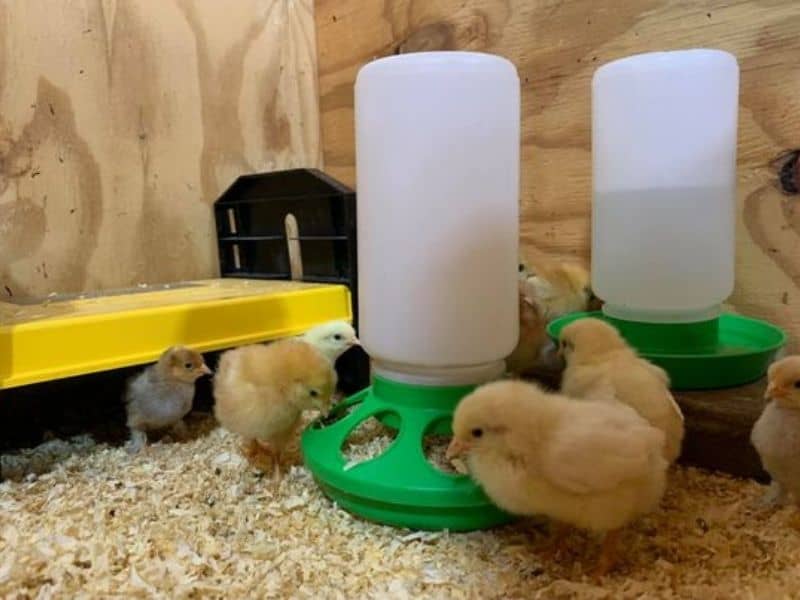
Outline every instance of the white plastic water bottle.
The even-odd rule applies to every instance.
[[[411,383],[448,384],[479,383],[502,374],[504,358],[514,349],[518,336],[517,287],[520,118],[520,95],[517,71],[509,60],[493,55],[468,52],[426,52],[387,57],[365,65],[358,74],[355,92],[360,338],[373,359],[376,374]]]
[[[595,293],[605,301],[605,314],[626,320],[656,322],[693,322],[717,317],[720,305],[733,291],[734,277],[737,127],[739,71],[735,56],[719,50],[696,49],[635,55],[601,66],[594,75],[592,86],[593,215],[592,282]]]

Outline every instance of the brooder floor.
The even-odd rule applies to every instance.
[[[409,532],[364,522],[337,509],[319,492],[305,468],[296,465],[278,487],[242,463],[233,437],[215,426],[211,416],[195,415],[190,419],[192,438],[182,442],[162,440],[137,456],[129,456],[123,448],[94,443],[88,436],[46,443],[35,450],[2,457],[7,482],[0,484],[0,596],[11,598],[97,598],[120,597],[185,598],[433,598],[782,598],[800,594],[800,538],[792,508],[765,513],[751,507],[764,489],[760,485],[680,467],[674,471],[661,512],[641,521],[627,535],[627,552],[617,572],[597,585],[584,575],[596,557],[597,545],[588,537],[575,533],[569,540],[570,553],[555,563],[544,561],[545,527],[530,521],[493,531],[461,534]],[[367,431],[359,441],[372,444]]]

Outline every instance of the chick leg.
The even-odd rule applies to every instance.
[[[614,566],[616,561],[617,547],[620,535],[620,529],[607,532],[602,543],[601,552],[594,570],[592,574],[594,578],[599,578],[607,574]]]
[[[273,479],[276,483],[280,483],[282,476],[281,467],[282,455],[282,451],[279,449],[275,449],[274,456]]]
[[[130,430],[130,439],[127,445],[127,451],[131,454],[135,454],[141,451],[147,444],[147,435],[145,431],[132,428]]]
[[[171,433],[177,440],[182,441],[188,439],[188,428],[186,424],[183,420],[180,420],[171,427]]]
[[[267,473],[272,465],[272,455],[271,450],[267,444],[254,439],[246,440],[241,449],[243,456],[247,459],[250,464],[263,473]]]
[[[569,525],[555,521],[551,523],[550,539],[544,550],[544,553],[547,560],[554,561],[563,553],[566,551],[566,542],[570,529]]]

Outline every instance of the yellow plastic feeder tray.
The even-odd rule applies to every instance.
[[[52,296],[40,302],[0,302],[0,389],[154,362],[169,345],[182,344],[201,352],[212,351],[299,334],[319,323],[337,319],[352,320],[350,292],[346,286],[279,281],[228,278],[151,286],[93,294]]]

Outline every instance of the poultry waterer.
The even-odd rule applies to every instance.
[[[355,87],[360,338],[373,360],[373,386],[338,405],[328,417],[312,424],[302,435],[304,460],[325,493],[342,507],[371,520],[418,529],[467,530],[490,526],[509,520],[467,476],[446,473],[427,461],[422,442],[428,433],[449,434],[453,410],[460,399],[479,384],[502,376],[505,357],[514,349],[518,336],[517,288],[520,115],[519,79],[512,63],[494,55],[465,52],[430,52],[395,56],[374,61],[360,70]],[[349,468],[341,451],[350,433],[372,416],[398,431],[394,442],[382,454]]]
[[[735,56],[719,50],[697,49],[636,55],[606,64],[595,72],[592,87],[593,223],[592,256],[592,283],[595,293],[605,301],[602,316],[613,323],[641,354],[667,370],[675,388],[715,388],[741,384],[760,378],[786,337],[781,330],[767,323],[733,314],[721,314],[721,305],[734,289],[736,162],[739,71]],[[550,324],[550,334],[556,336],[564,324],[584,315],[569,315]]]

